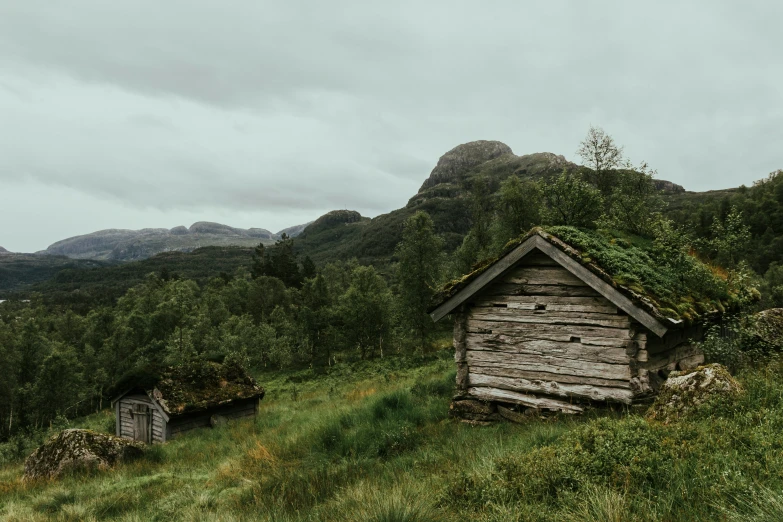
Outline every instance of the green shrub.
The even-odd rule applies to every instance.
[[[420,380],[415,383],[411,389],[411,395],[418,397],[428,397],[451,398],[455,390],[455,385],[456,371],[448,372],[442,379],[436,379]]]

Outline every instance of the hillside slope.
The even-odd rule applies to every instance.
[[[64,270],[70,270],[87,273],[92,270],[110,266],[110,262],[89,260],[77,260],[58,255],[46,256],[30,254],[19,254],[4,252],[0,257],[0,299],[13,291],[23,291],[43,282],[48,281]]]
[[[406,358],[392,356],[377,360],[337,364],[320,375],[312,370],[266,373],[256,376],[267,391],[256,417],[213,428],[202,428],[151,449],[147,458],[106,471],[66,477],[57,481],[22,482],[22,460],[35,446],[4,446],[0,463],[0,519],[14,521],[83,520],[345,521],[364,522],[383,520],[493,521],[688,520],[780,520],[783,515],[783,454],[780,450],[779,432],[783,417],[783,370],[778,363],[737,376],[746,391],[739,397],[726,393],[701,406],[695,414],[667,425],[642,418],[643,409],[618,412],[598,408],[586,416],[530,417],[520,424],[498,423],[488,426],[473,426],[447,419],[454,384],[453,351],[447,348],[426,357]],[[114,432],[112,411],[105,410],[70,425]]]
[[[500,142],[482,140],[459,145],[442,156],[419,190],[404,207],[370,219],[351,219],[344,223],[338,219],[318,220],[304,230],[296,242],[298,250],[304,255],[308,255],[318,264],[356,256],[362,263],[384,264],[388,262],[401,238],[403,221],[419,210],[427,211],[433,219],[437,232],[445,238],[447,251],[456,248],[471,227],[467,195],[471,184],[477,177],[486,177],[492,192],[496,191],[503,180],[512,175],[537,179],[559,173],[564,168],[577,168],[574,164],[553,153],[540,153],[518,156],[506,145]],[[337,216],[340,211],[327,215]]]
[[[252,248],[211,246],[200,248],[190,252],[165,252],[143,260],[125,263],[87,260],[75,260],[60,256],[17,255],[0,257],[0,299],[11,297],[29,298],[33,292],[41,293],[48,302],[69,305],[86,310],[97,304],[109,304],[122,295],[130,288],[140,283],[151,273],[159,274],[166,273],[173,277],[179,277],[203,282],[222,273],[233,274],[237,269],[250,267],[253,252]]]
[[[297,247],[302,254],[309,256],[318,264],[356,256],[360,262],[384,265],[390,261],[397,243],[401,240],[403,222],[417,211],[423,210],[432,216],[436,230],[445,240],[445,250],[451,251],[458,247],[471,226],[468,194],[470,185],[478,178],[485,179],[492,194],[498,190],[502,181],[513,175],[526,179],[540,180],[560,173],[565,169],[574,170],[581,167],[566,160],[563,156],[546,152],[518,156],[506,145],[500,142],[482,140],[459,145],[441,156],[436,165],[417,193],[408,202],[406,206],[371,219],[353,219],[343,223],[339,219],[319,220],[304,230],[296,242]],[[667,195],[684,193],[683,187],[664,180],[656,180],[657,187]]]

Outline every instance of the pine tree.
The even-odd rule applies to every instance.
[[[442,261],[442,241],[435,233],[432,219],[426,212],[419,211],[405,221],[402,239],[395,252],[399,260],[398,275],[400,294],[400,314],[405,326],[414,332],[420,350],[424,350],[427,345],[434,325],[430,317],[426,313],[440,276]]]

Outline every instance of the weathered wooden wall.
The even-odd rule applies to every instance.
[[[258,403],[258,399],[246,399],[248,400],[238,401],[231,405],[210,409],[203,412],[195,413],[178,418],[172,418],[169,423],[168,430],[168,438],[172,438],[193,429],[210,426],[210,420],[213,415],[220,415],[229,419],[236,419],[254,416],[257,412]]]
[[[523,258],[519,264],[461,307],[456,315],[454,338],[458,394],[476,399],[518,404],[529,407],[575,412],[582,410],[576,403],[587,400],[629,403],[654,391],[656,382],[650,382],[650,372],[695,357],[695,348],[682,345],[688,339],[674,332],[666,336],[668,342],[646,340],[655,337],[612,303],[546,255],[535,251]]]
[[[143,394],[130,394],[121,398],[114,407],[117,408],[115,412],[117,423],[117,435],[125,438],[134,439],[134,424],[133,417],[130,412],[136,404],[142,404],[148,407],[152,412],[152,443],[166,442],[166,422],[149,397]]]

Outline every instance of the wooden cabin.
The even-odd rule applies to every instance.
[[[536,229],[494,262],[460,280],[436,300],[430,314],[435,322],[451,313],[454,318],[454,344],[457,367],[457,394],[452,404],[452,415],[472,420],[496,420],[499,415],[518,420],[519,412],[549,410],[575,413],[583,411],[585,404],[596,402],[630,403],[653,395],[671,370],[695,367],[705,360],[694,342],[702,339],[702,327],[665,317],[651,300],[616,282],[611,275],[570,246],[552,235]]]
[[[154,379],[139,379],[138,383],[132,384],[112,401],[115,417],[117,436],[147,443],[162,443],[192,429],[211,426],[220,417],[227,419],[250,417],[257,414],[259,401],[264,395],[264,389],[258,386],[253,379],[238,367],[221,365],[213,362],[200,361],[195,363],[167,369]]]

